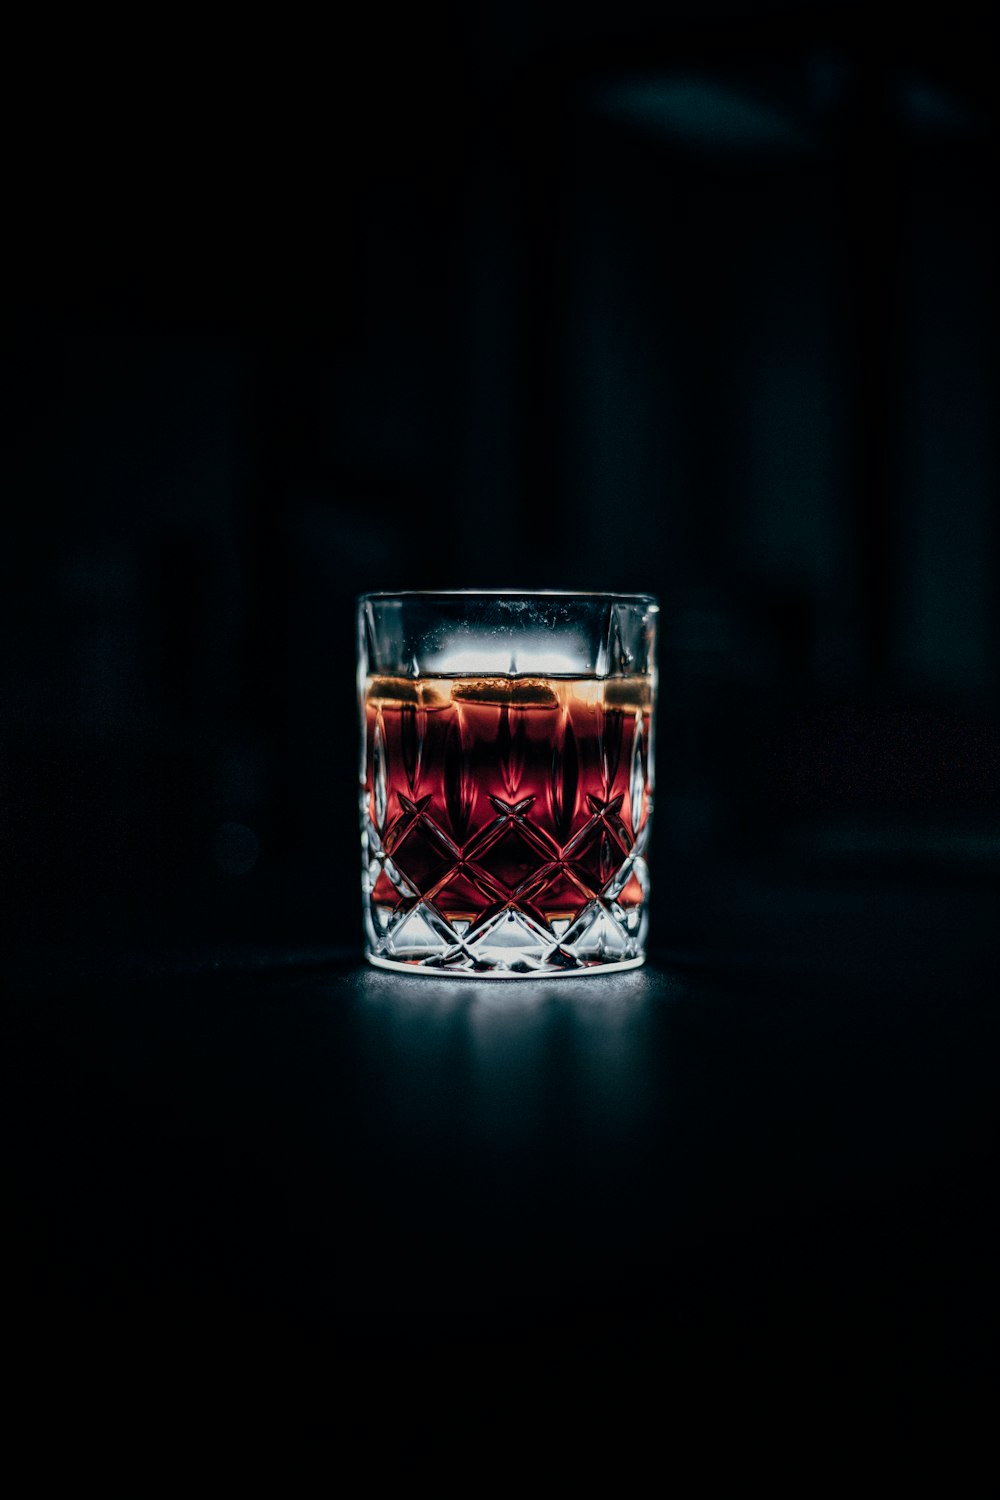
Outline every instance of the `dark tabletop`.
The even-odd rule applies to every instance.
[[[579,1454],[628,1421],[629,1445],[701,1443],[707,1464],[720,1451],[824,1454],[876,1440],[886,1453],[977,1452],[993,1423],[997,1244],[989,1222],[996,1185],[990,1128],[997,1058],[996,889],[976,880],[740,883],[689,913],[688,946],[655,953],[645,970],[602,978],[492,983],[391,975],[366,968],[355,955],[314,948],[36,956],[16,969],[4,1060],[14,1255],[7,1285],[8,1360],[17,1374],[19,1421],[80,1441],[123,1421],[149,1438],[217,1427],[223,1413],[287,1404],[304,1424],[375,1419],[385,1444],[418,1453],[444,1430],[565,1429]],[[555,1413],[570,1399],[571,1428]]]

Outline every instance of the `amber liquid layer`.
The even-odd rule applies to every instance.
[[[644,849],[650,812],[650,684],[648,678],[465,677],[369,678],[365,688],[366,749],[362,809],[376,857],[371,863],[367,895],[382,913],[424,901],[463,932],[506,906],[556,934],[597,899],[615,903],[616,921],[642,905],[644,866],[633,858]]]

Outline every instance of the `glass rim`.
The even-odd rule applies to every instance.
[[[525,600],[600,601],[633,605],[641,604],[652,612],[659,612],[658,598],[650,594],[597,591],[532,590],[507,589],[499,590],[454,589],[450,590],[421,590],[369,591],[356,596],[359,605],[372,601],[388,602],[414,600],[432,601],[461,599],[486,602],[507,599]]]

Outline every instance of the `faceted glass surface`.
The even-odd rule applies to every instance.
[[[646,861],[652,806],[652,721],[654,680],[649,650],[640,659],[625,650],[613,620],[603,622],[619,653],[611,674],[371,672],[371,653],[365,652],[365,604],[362,600],[361,692],[363,719],[361,806],[364,910],[368,957],[381,966],[483,976],[558,974],[632,966],[642,961],[649,885]],[[488,632],[480,656],[488,665],[509,648]],[[464,638],[456,655],[464,662],[476,651]],[[568,652],[551,652],[563,665]]]

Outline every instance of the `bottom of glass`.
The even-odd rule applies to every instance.
[[[368,952],[365,956],[370,965],[390,971],[433,978],[465,979],[477,981],[487,979],[510,980],[546,978],[568,980],[631,970],[644,965],[645,954],[625,959],[597,960],[569,969],[554,965],[550,967],[542,963],[530,968],[516,968],[499,966],[478,968],[460,968],[420,961],[405,961],[388,959]]]

